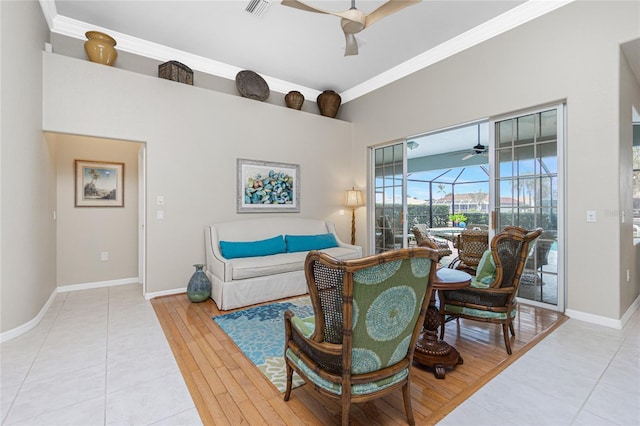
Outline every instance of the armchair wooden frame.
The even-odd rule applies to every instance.
[[[338,260],[317,251],[309,252],[305,262],[305,272],[310,296],[314,309],[314,328],[305,334],[300,320],[290,311],[285,312],[285,352],[287,384],[284,400],[288,401],[291,395],[293,370],[297,372],[310,387],[327,397],[341,401],[342,415],[342,425],[349,425],[349,412],[351,403],[363,402],[381,397],[402,388],[405,411],[409,425],[415,424],[411,403],[410,388],[411,368],[416,340],[421,330],[433,287],[438,256],[436,250],[429,248],[409,248],[390,251],[354,260]],[[415,259],[430,259],[420,264],[425,265],[425,276],[409,278],[416,289],[417,305],[410,310],[412,316],[404,332],[410,340],[407,350],[392,358],[386,367],[383,362],[381,368],[358,374],[358,361],[352,358],[353,342],[359,331],[354,332],[354,299],[363,294],[365,284],[354,282],[354,275],[360,271],[366,274],[379,270],[372,267],[387,267],[390,262],[399,261],[403,271],[413,271]],[[357,312],[365,303],[357,299],[356,318],[364,324],[364,320],[358,317]],[[353,289],[360,286],[355,295]],[[420,291],[425,293],[420,300]],[[396,280],[394,275],[388,280]],[[382,341],[376,344],[386,344]]]
[[[524,269],[529,251],[529,245],[542,233],[542,229],[538,228],[530,231],[520,227],[506,226],[503,231],[493,237],[490,245],[491,253],[496,269],[493,281],[485,288],[470,287],[462,290],[448,291],[439,291],[441,325],[440,338],[444,338],[445,324],[445,316],[501,324],[506,350],[509,355],[512,353],[509,335],[515,336],[513,321],[517,308],[516,296],[521,276]]]
[[[458,252],[458,257],[452,261],[449,267],[459,269],[474,275],[484,252],[489,248],[489,232],[485,230],[466,229],[456,236],[456,245]]]

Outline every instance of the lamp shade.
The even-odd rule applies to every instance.
[[[353,208],[358,207],[364,205],[364,200],[363,196],[362,191],[353,189],[346,191],[345,204],[347,207],[351,207]]]

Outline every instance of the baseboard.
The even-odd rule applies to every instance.
[[[116,286],[130,284],[138,284],[140,281],[138,277],[128,278],[106,281],[69,285],[57,287],[51,294],[49,298],[40,311],[33,319],[19,326],[7,331],[0,333],[0,343],[4,342],[19,336],[27,332],[37,326],[50,307],[57,294],[62,293],[82,290]],[[178,291],[179,292],[185,292],[186,290]]]
[[[114,280],[95,282],[77,284],[62,286],[57,287],[57,291],[60,293],[90,289],[94,289],[98,288],[109,287],[131,284],[138,284],[140,281],[138,277],[134,277],[132,278],[127,278]]]
[[[161,291],[157,292],[145,293],[144,297],[145,297],[146,301],[157,297],[173,295],[182,293],[186,293],[187,290],[185,286],[184,288],[180,288],[176,289]]]
[[[621,318],[621,323],[622,327],[624,327],[630,319],[632,315],[636,312],[636,310],[640,309],[640,294],[629,307],[625,312]]]
[[[618,321],[607,317],[586,313],[569,309],[565,309],[565,314],[571,318],[616,329],[622,329],[626,324],[637,309],[640,308],[640,295],[635,300]]]
[[[39,324],[42,319],[50,307],[54,300],[57,293],[57,289],[54,289],[50,296],[44,305],[39,312],[34,318],[27,322],[19,326],[1,333],[0,334],[0,343],[4,342],[19,336],[29,331]]]

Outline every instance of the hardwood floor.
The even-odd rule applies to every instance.
[[[189,302],[185,294],[152,299],[152,303],[204,425],[321,425],[340,424],[340,403],[321,396],[306,385],[293,390],[290,401],[284,402],[282,395],[239,349],[211,318],[221,314],[212,300],[196,304]],[[433,425],[568,318],[553,311],[521,305],[515,322],[516,336],[512,342],[513,356],[506,355],[500,325],[461,320],[459,328],[454,320],[447,324],[445,340],[456,347],[464,359],[464,363],[447,372],[444,380],[436,379],[431,370],[414,365],[412,373],[412,402],[416,425]],[[401,391],[370,402],[352,405],[350,422],[355,425],[407,425]]]

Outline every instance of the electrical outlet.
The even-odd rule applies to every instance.
[[[108,261],[109,259],[109,253],[108,251],[104,251],[102,252],[101,253],[101,261]]]
[[[590,223],[597,222],[596,210],[590,210],[586,212],[586,222]]]

